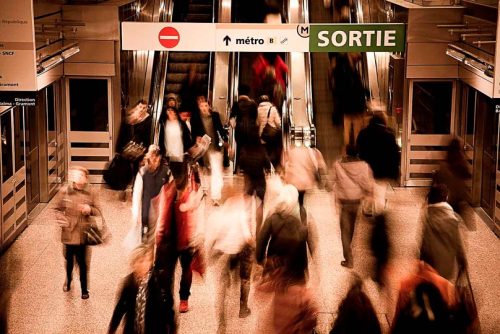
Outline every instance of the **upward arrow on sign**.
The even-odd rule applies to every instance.
[[[227,47],[228,45],[231,40],[231,39],[227,34],[223,39],[223,40],[225,43]]]

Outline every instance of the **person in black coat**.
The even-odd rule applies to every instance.
[[[185,122],[179,119],[178,113],[176,107],[167,107],[165,112],[160,119],[159,128],[159,142],[160,152],[167,160],[174,179],[181,180],[187,176],[187,164],[184,155],[194,144],[192,140],[191,134]]]
[[[133,142],[147,149],[151,143],[152,123],[152,118],[147,111],[148,106],[146,101],[140,99],[127,113],[120,127],[115,150],[118,155],[123,155],[125,149],[130,142]],[[141,155],[129,160],[131,173],[125,173],[133,176],[122,183],[121,188],[120,199],[125,201],[126,197],[125,189],[139,170],[140,163],[145,155]]]
[[[118,300],[113,313],[108,329],[108,333],[115,333],[122,319],[125,318],[123,334],[134,334],[138,332],[148,334],[165,333],[167,334],[176,332],[176,328],[175,315],[172,307],[167,304],[163,296],[158,283],[158,275],[152,266],[153,260],[153,250],[151,245],[141,245],[133,251],[131,258],[131,264],[134,271],[124,278],[123,282],[118,294]],[[138,317],[138,312],[141,312],[143,317]],[[143,318],[142,322],[138,318]]]
[[[356,142],[358,149],[359,157],[368,163],[372,170],[376,183],[374,190],[374,209],[376,214],[381,213],[385,208],[385,195],[386,189],[390,180],[398,180],[400,173],[399,165],[400,159],[399,148],[393,131],[387,127],[387,117],[385,113],[381,112],[375,114],[370,121],[368,126],[361,131],[357,137]]]
[[[210,170],[211,174],[210,179],[210,194],[214,205],[220,205],[219,201],[221,200],[221,193],[223,185],[223,178],[222,174],[223,164],[223,150],[227,145],[228,137],[225,129],[223,128],[219,113],[211,110],[206,100],[200,99],[198,103],[199,114],[193,116],[192,121],[192,136],[199,143],[204,135],[210,136],[211,142],[203,158],[205,167],[210,166]]]

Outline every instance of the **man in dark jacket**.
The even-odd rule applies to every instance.
[[[374,189],[374,209],[377,214],[382,212],[385,208],[385,195],[389,180],[397,180],[399,177],[399,162],[400,158],[399,151],[399,147],[396,141],[393,131],[387,127],[387,115],[381,112],[374,115],[365,129],[361,130],[357,138],[356,143],[358,147],[359,157],[370,165],[376,182]]]
[[[198,106],[200,113],[193,118],[192,123],[192,135],[199,143],[204,135],[210,136],[211,142],[207,151],[204,156],[204,163],[205,167],[210,167],[211,174],[210,179],[210,194],[214,205],[220,205],[221,193],[223,185],[222,171],[223,165],[223,150],[224,146],[227,146],[228,137],[226,132],[222,125],[219,113],[211,110],[208,104],[205,100],[200,100]]]

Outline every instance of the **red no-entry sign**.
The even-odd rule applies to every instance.
[[[174,28],[172,27],[164,27],[164,28],[160,30],[158,37],[160,43],[163,47],[168,48],[172,48],[178,45],[180,38],[179,32]]]

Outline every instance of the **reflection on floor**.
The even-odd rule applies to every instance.
[[[116,193],[97,187],[104,214],[114,236],[110,246],[93,248],[90,276],[90,299],[82,301],[77,283],[69,293],[63,293],[64,272],[62,250],[58,230],[53,224],[51,210],[53,203],[49,204],[0,259],[1,274],[6,276],[11,287],[12,297],[8,313],[10,333],[105,333],[113,310],[119,283],[128,270],[121,243],[129,228],[130,202],[120,202]],[[306,196],[306,205],[313,214],[320,236],[318,254],[311,263],[310,286],[315,290],[321,310],[318,333],[327,333],[340,302],[347,292],[352,272],[340,266],[342,258],[338,219],[333,197],[326,192],[316,191]],[[470,275],[479,310],[483,333],[498,333],[500,329],[500,314],[498,310],[500,295],[500,242],[483,222],[478,222],[476,231],[466,233],[466,245],[470,266]],[[416,254],[420,230],[418,215],[423,202],[424,189],[395,188],[388,192],[388,203],[391,231],[396,256],[392,273],[394,282],[410,270],[409,264]],[[181,334],[214,333],[216,329],[214,302],[215,287],[213,267],[204,280],[196,276],[192,287],[189,313],[179,315]],[[364,285],[378,313],[386,333],[392,316],[391,304],[397,287],[391,287],[388,299],[378,291],[375,285],[368,277],[371,258],[366,247],[366,240],[371,227],[369,222],[363,221],[356,226],[353,246],[355,263],[354,272],[358,273],[365,281]],[[250,297],[251,316],[245,319],[238,319],[239,291],[234,286],[228,302],[230,313],[228,333],[264,333],[257,320],[259,312],[265,312],[269,302]],[[241,177],[225,177],[224,199],[242,187]],[[205,215],[216,209],[207,202]]]

